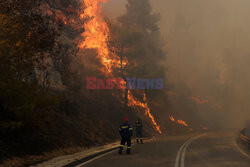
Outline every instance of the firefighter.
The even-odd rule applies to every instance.
[[[119,132],[121,136],[121,141],[119,150],[119,154],[122,154],[122,151],[125,146],[126,142],[127,144],[127,154],[130,154],[131,146],[131,137],[133,134],[131,125],[128,123],[128,119],[127,117],[124,121],[124,123],[120,125]]]
[[[143,145],[142,132],[142,124],[141,119],[138,119],[136,122],[136,139],[138,145],[140,140],[141,145],[142,143]]]

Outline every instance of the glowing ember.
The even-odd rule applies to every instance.
[[[167,91],[166,94],[170,96],[180,96],[178,94],[172,91]]]
[[[192,97],[190,98],[196,102],[196,103],[201,104],[208,103],[208,100],[202,100],[196,97]]]
[[[160,126],[156,123],[155,119],[151,113],[147,103],[145,102],[143,104],[143,102],[136,100],[132,95],[130,90],[128,93],[128,105],[131,106],[135,106],[140,107],[144,109],[145,115],[146,115],[150,118],[152,123],[153,123],[154,127],[157,131],[157,132],[161,134],[163,132],[160,130]],[[144,94],[144,101],[147,101],[146,100],[146,96],[144,92],[143,96]]]
[[[173,116],[169,116],[170,120],[173,122],[175,122],[175,118]]]
[[[58,23],[60,19],[64,24],[68,24],[66,17],[65,17],[61,11],[57,10],[55,14],[55,19]]]
[[[181,120],[179,120],[175,121],[179,124],[183,125],[187,127],[188,127],[188,125],[185,121]]]
[[[169,118],[171,121],[184,126],[187,127],[188,127],[188,125],[185,121],[181,120],[176,120],[174,117],[170,115]]]

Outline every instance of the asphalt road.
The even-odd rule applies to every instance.
[[[235,134],[210,132],[205,134],[194,134],[182,136],[170,136],[162,137],[154,139],[150,142],[143,144],[134,144],[132,148],[132,155],[126,155],[125,151],[123,155],[119,155],[117,150],[106,154],[91,160],[80,165],[77,167],[250,167],[250,161],[249,156],[240,150],[235,143]]]

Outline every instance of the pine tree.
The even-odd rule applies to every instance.
[[[153,13],[152,7],[149,0],[128,0],[126,7],[126,13],[118,18],[120,29],[120,37],[126,37],[115,40],[119,42],[124,46],[123,54],[122,57],[127,59],[129,63],[123,70],[126,77],[135,77],[138,79],[153,79],[160,78],[164,79],[166,70],[164,65],[165,61],[165,53],[163,49],[164,45],[164,42],[161,37],[160,30],[158,26],[158,22],[160,21],[160,15]],[[143,90],[139,91],[135,90],[131,90],[132,94],[138,99],[144,100],[142,95],[146,92],[147,100],[150,107],[150,101],[158,101],[162,108],[165,106],[167,101],[167,97],[163,90]],[[155,109],[159,115],[160,111],[156,106]],[[125,93],[125,105],[126,103],[126,95]]]
[[[146,31],[155,31],[159,30],[158,26],[157,24],[160,19],[160,15],[158,14],[153,14],[152,11],[152,7],[149,1],[150,0],[128,0],[128,4],[126,6],[126,10],[127,10],[126,14],[118,18],[119,21],[126,25],[135,25],[142,29]]]

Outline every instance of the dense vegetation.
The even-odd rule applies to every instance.
[[[93,50],[79,50],[75,41],[81,38],[80,34],[84,31],[79,15],[80,0],[64,1],[52,1],[28,0],[24,1],[12,0],[0,0],[0,136],[0,161],[17,156],[36,155],[63,147],[86,146],[101,144],[112,141],[118,138],[117,128],[126,115],[134,122],[138,116],[143,117],[145,124],[145,134],[150,135],[155,132],[148,118],[144,117],[144,112],[137,108],[130,107],[127,113],[123,111],[122,92],[118,90],[86,90],[86,76],[106,77],[98,70],[100,66]],[[110,50],[118,54],[117,49],[125,48],[122,54],[131,63],[124,70],[124,76],[134,76],[138,78],[164,78],[164,67],[160,64],[164,59],[164,54],[158,26],[159,16],[152,13],[152,9],[148,0],[128,0],[127,13],[116,21],[107,19],[107,23],[111,29],[110,44]],[[146,91],[148,104],[157,120],[165,120],[160,117],[167,105],[166,94],[161,90]],[[134,96],[143,101],[142,92],[133,91]],[[65,23],[64,18],[74,19],[74,23]],[[123,77],[118,68],[114,75],[118,77]],[[79,60],[78,54],[85,55],[85,60]]]

